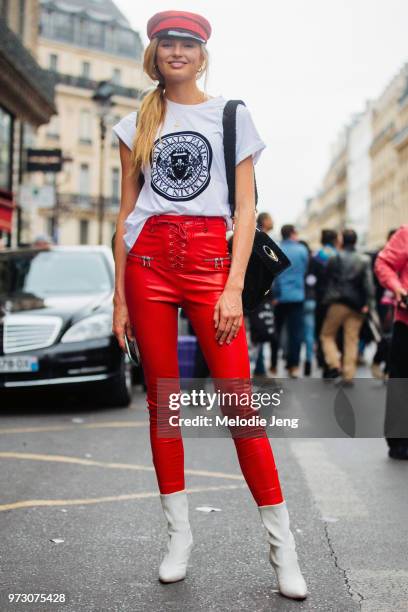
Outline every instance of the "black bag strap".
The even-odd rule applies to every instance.
[[[140,168],[139,177],[139,182],[140,188],[142,188],[145,182],[145,178],[143,173],[141,169]],[[136,117],[135,126],[137,130],[137,127],[139,119],[140,110],[139,108],[136,112]]]
[[[224,155],[228,188],[228,199],[231,211],[231,217],[234,217],[235,209],[235,173],[236,151],[236,111],[239,104],[246,106],[242,100],[230,100],[224,105],[223,116],[223,137]],[[258,199],[258,195],[255,174],[255,168],[254,170],[255,198],[255,210],[256,210]]]

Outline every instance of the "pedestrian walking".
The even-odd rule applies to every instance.
[[[392,330],[394,315],[395,301],[393,292],[386,288],[380,283],[376,274],[374,273],[375,294],[376,308],[380,325],[381,338],[377,344],[377,348],[371,366],[371,370],[373,377],[380,379],[384,379],[388,377],[389,369],[389,356],[392,334]],[[373,273],[375,269],[375,263],[378,256],[382,249],[379,249],[371,254]],[[397,230],[393,229],[388,232],[387,243]]]
[[[275,279],[273,286],[272,293],[274,303],[275,323],[277,341],[279,345],[283,328],[286,323],[287,333],[286,366],[290,377],[298,377],[301,345],[303,338],[303,314],[305,295],[305,276],[307,269],[309,256],[306,247],[299,242],[296,229],[292,224],[282,225],[281,231],[282,239],[280,246],[291,262],[291,266]],[[272,354],[271,370],[276,371],[275,359]]]
[[[267,339],[262,341],[258,340],[257,343],[257,352],[254,371],[254,375],[261,376],[266,376],[266,371],[264,359],[264,345]],[[273,231],[274,225],[273,220],[270,214],[266,212],[260,212],[257,218],[257,227],[262,231],[270,235]],[[270,333],[270,340],[272,350],[276,350],[276,338],[275,333]],[[268,313],[268,318],[273,319],[273,308]],[[251,329],[251,338],[257,337],[257,332],[253,335]],[[258,316],[256,316],[255,320],[257,320]],[[252,321],[255,321],[253,316]],[[251,324],[251,317],[249,319]]]
[[[328,309],[322,328],[320,337],[325,358],[329,368],[328,377],[334,379],[341,379],[345,385],[351,385],[357,368],[358,347],[360,330],[364,320],[364,315],[375,308],[374,295],[374,285],[370,257],[356,251],[357,237],[356,231],[347,228],[343,233],[343,249],[328,261],[326,272],[326,290],[323,300]],[[343,327],[343,364],[341,365],[340,353],[336,341],[338,330]]]
[[[308,264],[305,279],[305,297],[303,313],[303,341],[305,345],[305,356],[304,369],[303,373],[305,377],[311,376],[313,359],[315,351],[315,322],[316,300],[316,293],[317,275],[319,271],[316,262],[306,241],[299,241],[306,247],[308,254]]]
[[[408,361],[407,357],[408,347],[408,225],[404,225],[396,231],[378,255],[375,262],[375,272],[381,284],[395,294],[396,304],[389,357],[389,383],[387,387],[385,430],[386,440],[389,447],[389,457],[396,459],[408,460],[408,437],[403,437],[407,430],[408,376]],[[395,432],[400,433],[402,430],[402,437],[397,437]],[[391,379],[400,379],[395,382]]]
[[[318,366],[322,369],[322,375],[324,379],[327,374],[328,367],[325,361],[320,339],[320,335],[322,327],[327,311],[327,306],[324,302],[323,299],[326,288],[326,279],[325,277],[327,265],[331,257],[337,254],[339,245],[338,235],[336,231],[331,229],[323,229],[321,232],[321,246],[313,256],[314,269],[314,273],[316,277],[315,294],[316,303],[315,310],[315,327],[316,357]]]
[[[274,316],[272,304],[270,300],[264,300],[261,305],[249,313],[248,317],[251,343],[258,348],[258,354],[253,374],[260,377],[266,377],[266,371],[263,358],[263,345],[267,342],[272,342],[275,335]]]
[[[212,26],[203,16],[183,11],[163,11],[152,16],[147,23],[148,45],[144,53],[143,68],[149,77],[158,82],[156,88],[145,96],[138,112],[131,112],[113,127],[120,140],[120,154],[122,169],[121,205],[117,223],[115,246],[116,283],[113,330],[122,348],[125,333],[136,338],[146,379],[152,453],[162,505],[168,528],[168,549],[159,568],[159,578],[164,584],[184,579],[193,543],[185,485],[183,440],[180,435],[164,437],[158,435],[159,420],[169,408],[159,403],[159,379],[178,379],[177,346],[177,307],[182,306],[194,328],[212,377],[219,379],[250,379],[250,367],[242,304],[242,293],[246,268],[254,240],[255,224],[254,167],[265,145],[257,131],[248,108],[240,104],[237,110],[236,173],[236,212],[232,258],[228,252],[226,229],[232,229],[222,139],[222,117],[226,100],[221,96],[211,97],[197,87],[197,79],[207,72],[208,60],[207,44]],[[264,431],[262,436],[233,438],[243,474],[256,503],[270,543],[270,560],[277,576],[280,592],[288,597],[304,600],[308,591],[298,563],[294,540],[269,439]],[[144,177],[143,187],[138,180],[142,170]]]

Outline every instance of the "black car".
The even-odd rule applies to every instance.
[[[111,250],[103,246],[82,246],[76,247],[52,246],[45,248],[8,249],[0,252],[0,388],[14,389],[51,387],[61,389],[65,388],[89,392],[106,403],[117,406],[129,405],[134,377],[133,366],[121,349],[112,331],[114,276],[114,263]]]

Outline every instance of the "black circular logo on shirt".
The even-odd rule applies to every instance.
[[[189,131],[185,131],[168,134],[155,141],[153,151],[151,185],[154,191],[168,200],[179,201],[190,200],[196,197],[206,189],[209,183],[212,158],[212,150],[209,141],[200,133]]]

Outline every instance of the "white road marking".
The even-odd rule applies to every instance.
[[[145,499],[159,496],[159,490],[152,492],[144,492],[129,494],[125,494],[113,496],[106,496],[95,498],[69,499],[38,499],[26,500],[0,505],[0,512],[5,511],[25,508],[45,506],[45,507],[62,506],[85,505],[96,504],[104,502],[121,501],[125,501],[137,499]],[[226,485],[199,487],[191,487],[186,489],[187,494],[225,490],[230,490],[246,488],[246,484],[240,485]]]

